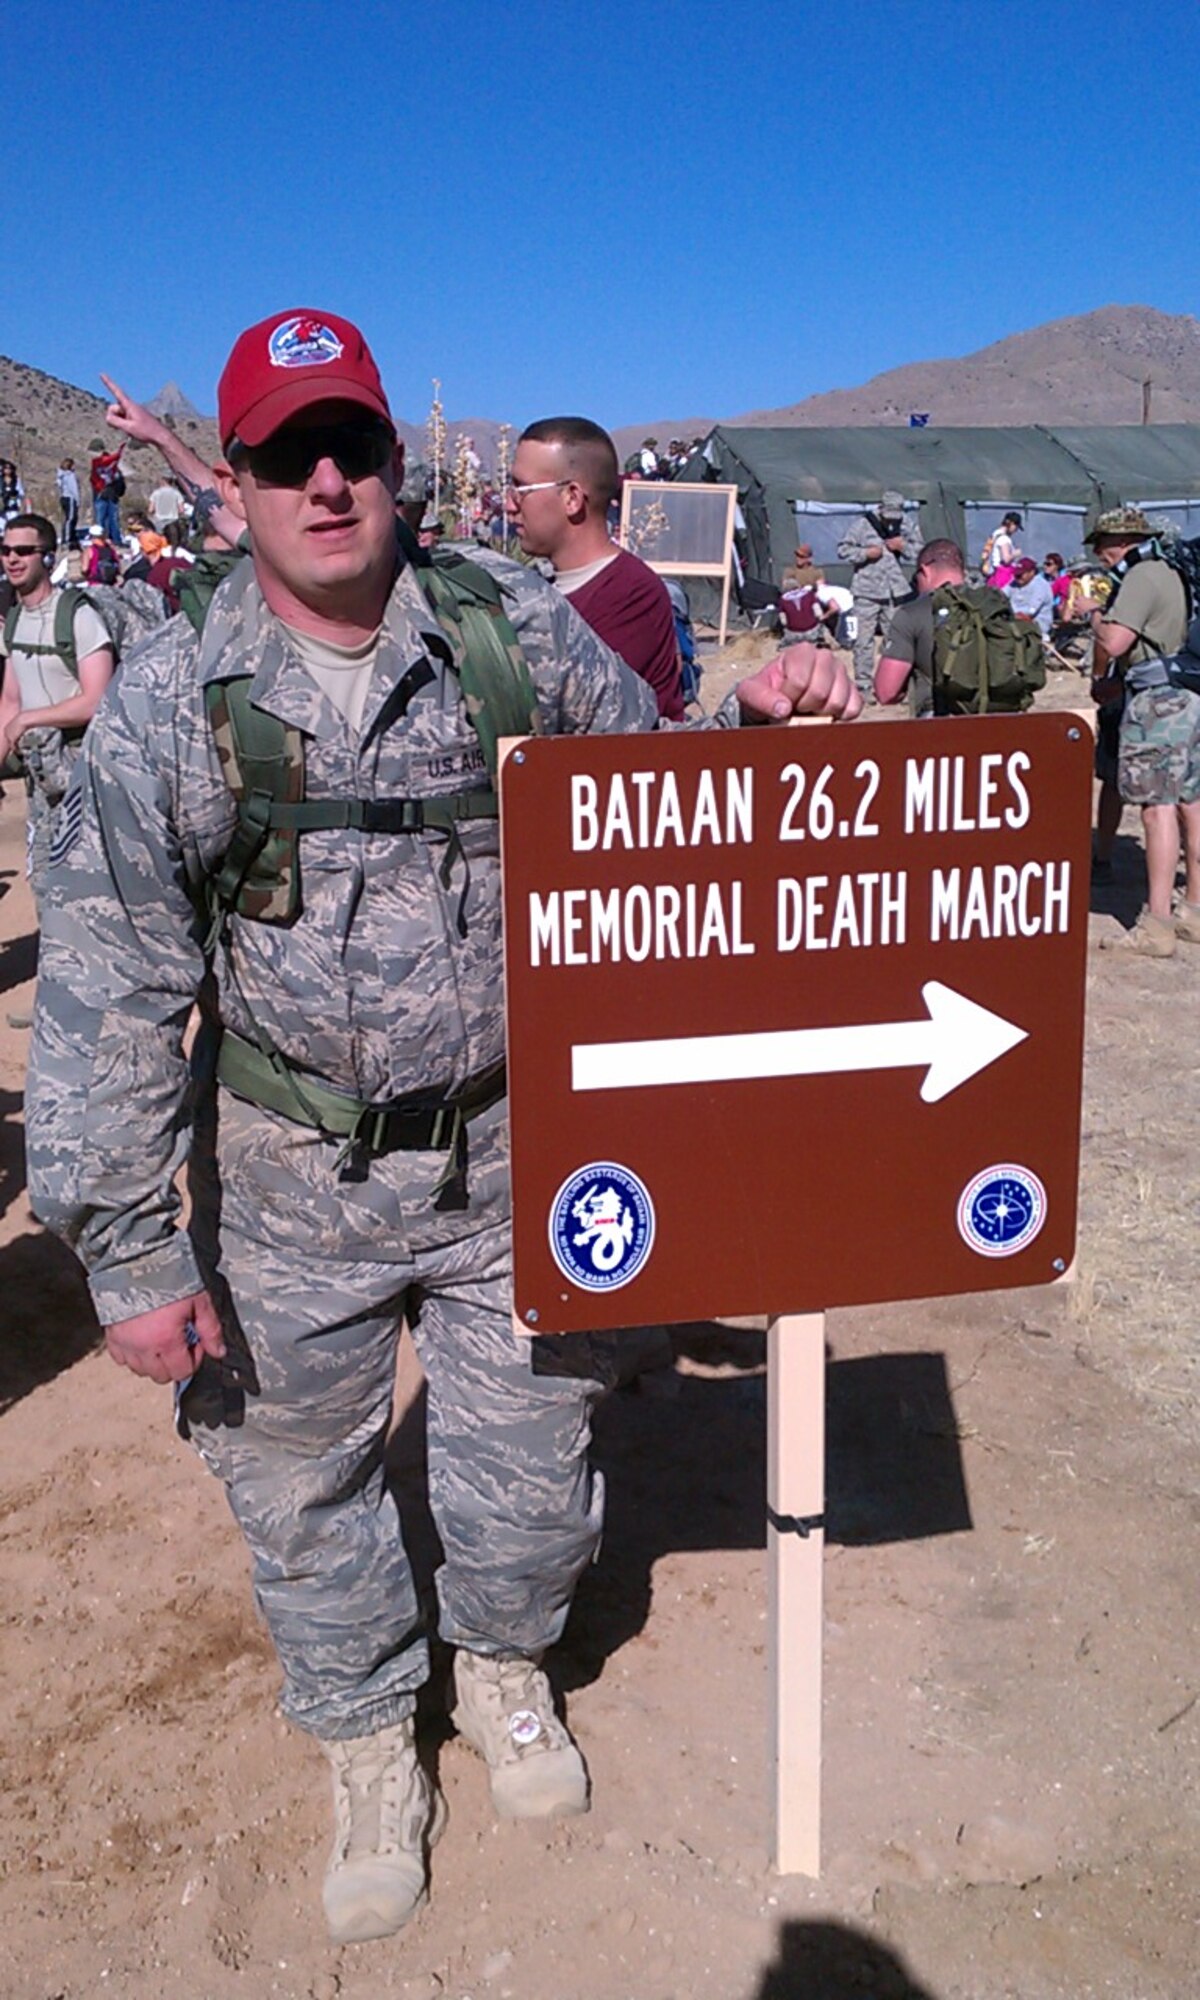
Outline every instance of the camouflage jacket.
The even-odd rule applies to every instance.
[[[882,544],[882,537],[875,523],[864,512],[838,544],[838,557],[853,566],[852,587],[855,598],[863,602],[896,602],[910,594],[913,585],[901,565],[914,563],[920,547],[920,533],[914,517],[905,514],[903,525],[904,548],[902,558],[885,548],[881,558],[873,562],[867,562],[866,551],[870,546]]]
[[[30,1195],[38,1216],[74,1246],[87,1267],[99,1316],[109,1323],[188,1295],[200,1286],[191,1243],[179,1227],[175,1176],[190,1146],[191,1101],[183,1035],[202,987],[225,1025],[252,1038],[256,1022],[287,1058],[349,1095],[378,1103],[421,1089],[454,1091],[504,1051],[497,823],[465,822],[448,886],[440,881],[443,835],[369,835],[351,830],[306,832],[301,851],[303,911],[288,929],[231,918],[227,951],[217,949],[210,986],[197,893],[226,852],[237,818],[204,702],[206,682],[250,675],[255,702],[305,734],[307,797],[435,797],[476,784],[485,764],[439,629],[410,570],[401,570],[389,601],[360,732],[353,732],[289,648],[247,561],[219,589],[200,638],[182,615],[135,651],[114,681],[89,731],[46,875],[37,1018],[26,1103]],[[626,732],[655,726],[655,699],[550,584],[515,563],[491,556],[511,594],[508,608],[531,670],[546,733]],[[471,869],[464,938],[455,926],[466,865]],[[728,727],[739,719],[733,696],[712,721]]]

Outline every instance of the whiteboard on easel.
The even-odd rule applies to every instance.
[[[737,487],[721,484],[626,480],[622,488],[619,540],[660,575],[713,577],[721,580],[720,644],[726,639],[732,549],[737,503]]]

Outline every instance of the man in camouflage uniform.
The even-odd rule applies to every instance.
[[[352,802],[358,817],[479,790],[488,774],[446,639],[409,562],[398,558],[394,512],[402,457],[374,362],[357,328],[330,314],[296,313],[260,323],[237,341],[219,388],[222,499],[249,524],[253,553],[217,591],[200,634],[180,616],[124,666],[81,760],[78,805],[52,866],[28,1117],[31,1192],[38,1214],[80,1251],[114,1360],[179,1390],[179,1425],[223,1479],[252,1555],[255,1590],[284,1668],[283,1710],[321,1740],[333,1768],[336,1834],[323,1895],[333,1937],[354,1941],[398,1930],[421,1902],[441,1805],[415,1752],[412,1712],[428,1663],[420,1611],[383,1470],[400,1317],[407,1319],[428,1381],[429,1496],[446,1555],[438,1580],[440,1633],[455,1646],[456,1725],[489,1764],[496,1810],[517,1817],[584,1811],[588,1778],[538,1662],[562,1631],[575,1582],[598,1546],[603,1495],[586,1459],[594,1380],[586,1339],[528,1339],[512,1323],[497,823],[467,818],[447,833],[328,825],[298,835],[299,908],[282,924],[267,892],[227,916],[216,940],[197,900],[228,854],[237,812],[224,769],[232,681],[249,679],[255,706],[302,731],[304,802]],[[654,698],[539,576],[491,555],[529,671],[541,729],[553,732],[652,728]],[[854,715],[858,696],[830,657],[796,647],[746,682],[715,719],[720,727],[807,711]],[[198,997],[204,1022],[192,1090],[182,1040]],[[187,1157],[194,1211],[183,1233],[174,1178]],[[205,689],[223,688],[211,717]]]
[[[901,564],[914,564],[921,541],[915,517],[905,516],[903,495],[889,490],[882,494],[878,511],[866,510],[837,545],[839,558],[852,566],[852,588],[857,630],[854,647],[854,671],[856,683],[864,701],[874,701],[875,641],[886,642],[893,606],[911,595],[911,582]]]
[[[16,600],[0,631],[0,767],[11,757],[23,768],[28,794],[28,873],[36,907],[40,908],[44,879],[54,831],[84,734],[114,671],[114,647],[106,622],[84,593],[77,592],[69,629],[72,652],[64,659],[56,644],[60,599],[49,582],[57,545],[56,529],[44,516],[17,513],[3,530],[1,559],[5,578],[12,586]]]
[[[1131,930],[1102,942],[1154,958],[1174,956],[1178,940],[1200,944],[1200,694],[1171,683],[1164,661],[1182,650],[1188,631],[1188,595],[1179,572],[1166,561],[1147,517],[1136,507],[1121,507],[1102,514],[1086,539],[1118,585],[1106,608],[1094,612],[1093,693],[1100,706],[1096,770],[1110,788],[1115,775],[1118,800],[1141,808],[1148,883],[1147,900]],[[1172,906],[1182,830],[1186,878],[1184,899],[1178,911]],[[1119,804],[1107,828],[1114,839],[1121,811]]]

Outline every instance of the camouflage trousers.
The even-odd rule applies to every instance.
[[[226,1328],[231,1354],[223,1365],[205,1361],[178,1401],[179,1426],[222,1480],[251,1552],[254,1590],[284,1669],[283,1711],[296,1723],[326,1740],[373,1733],[410,1714],[429,1663],[420,1605],[384,1468],[401,1315],[407,1320],[427,1379],[428,1498],[446,1557],[437,1579],[439,1631],[446,1641],[481,1652],[537,1653],[560,1637],[576,1581],[597,1548],[602,1525],[603,1483],[588,1465],[591,1409],[601,1391],[587,1337],[527,1339],[512,1327],[507,1122],[503,1103],[470,1123],[466,1205],[450,1206],[436,1192],[446,1154],[397,1152],[372,1162],[365,1181],[340,1180],[333,1166],[338,1148],[314,1133],[220,1092],[215,1158],[201,1130],[192,1173],[193,1237]]]
[[[876,634],[885,646],[894,607],[893,600],[863,600],[856,596],[854,602],[856,629],[853,651],[855,681],[863,696],[873,696],[876,661]]]
[[[1118,787],[1123,801],[1141,806],[1192,804],[1200,800],[1200,695],[1184,689],[1161,687],[1128,694],[1121,719],[1118,776]]]
[[[79,740],[65,741],[58,729],[45,728],[28,731],[20,745],[20,759],[24,766],[28,796],[27,817],[27,870],[36,908],[39,904],[61,808],[81,746]]]

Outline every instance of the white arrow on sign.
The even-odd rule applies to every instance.
[[[1027,1038],[1027,1031],[936,981],[922,987],[922,1000],[928,1011],[926,1019],[849,1026],[581,1044],[572,1047],[572,1089],[578,1092],[922,1067],[928,1069],[919,1093],[925,1102],[937,1102]]]

